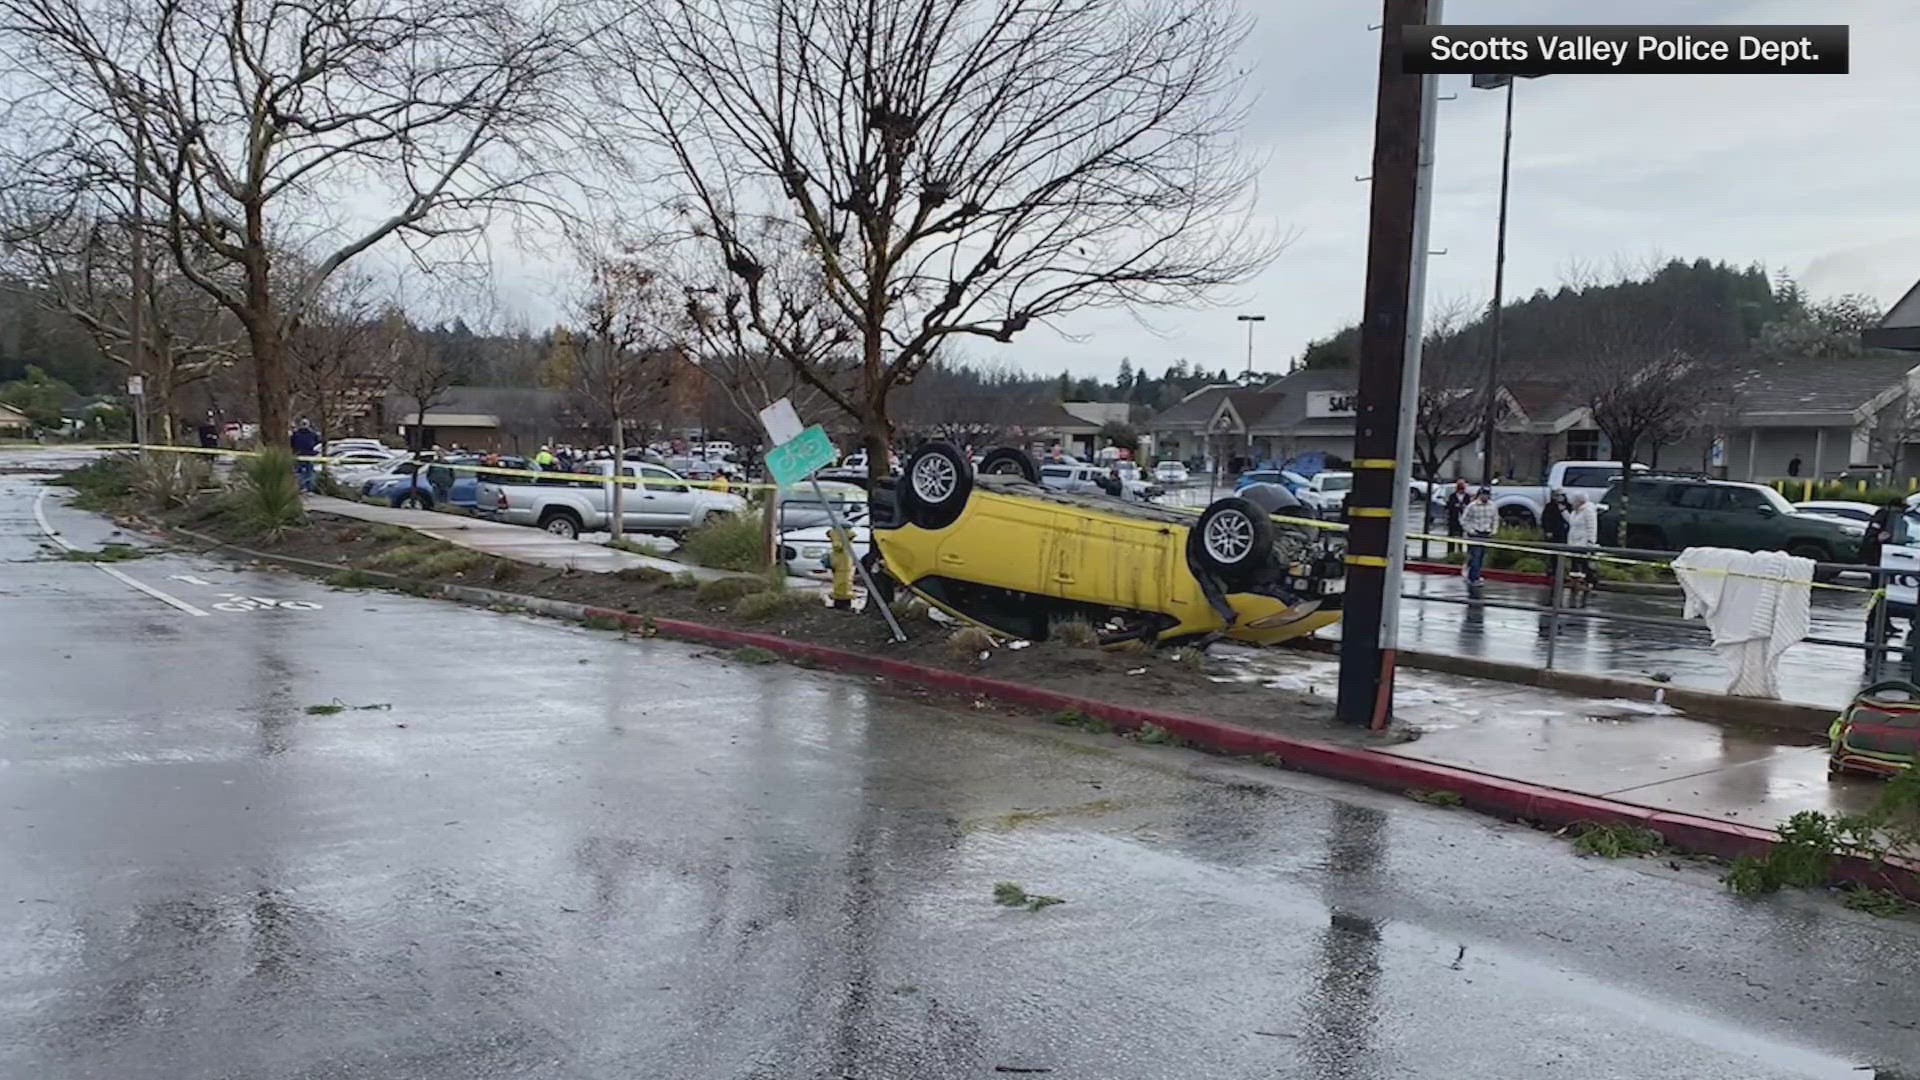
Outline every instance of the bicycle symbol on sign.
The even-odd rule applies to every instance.
[[[210,605],[216,610],[227,612],[244,612],[280,609],[285,610],[308,611],[320,609],[322,605],[316,602],[296,600],[283,600],[229,593],[223,594],[227,599]]]

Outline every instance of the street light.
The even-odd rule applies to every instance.
[[[1491,484],[1493,477],[1494,448],[1497,405],[1498,372],[1502,345],[1504,264],[1505,260],[1514,90],[1514,76],[1506,74],[1471,76],[1474,89],[1496,89],[1504,87],[1506,91],[1497,229],[1495,273],[1494,279],[1485,408],[1482,423],[1482,484]],[[1538,75],[1523,75],[1532,79]]]
[[[1248,332],[1247,365],[1244,380],[1248,383],[1252,383],[1253,367],[1253,352],[1254,324],[1265,321],[1266,317],[1262,315],[1255,315],[1241,314],[1236,317],[1237,321],[1246,323]]]

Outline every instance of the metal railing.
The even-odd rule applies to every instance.
[[[1513,542],[1494,541],[1497,546],[1536,555],[1552,565],[1546,604],[1535,604],[1481,595],[1449,596],[1425,592],[1402,591],[1405,600],[1537,613],[1546,616],[1544,669],[1553,671],[1563,619],[1642,625],[1699,632],[1707,630],[1703,622],[1677,617],[1591,609],[1584,603],[1592,589],[1577,590],[1580,603],[1568,603],[1568,565],[1578,560],[1593,568],[1595,558],[1644,565],[1666,566],[1677,552],[1620,547],[1579,547],[1542,541]],[[1863,640],[1853,641],[1810,634],[1798,643],[1841,648],[1864,653],[1869,683],[1888,677],[1914,678],[1915,653],[1912,646],[1888,645],[1889,604],[1885,601],[1887,587],[1896,577],[1913,577],[1912,571],[1825,562],[1816,564],[1814,589],[1834,589],[1872,597]],[[1430,538],[1457,550],[1484,541],[1463,537]],[[1830,579],[1842,573],[1868,576],[1869,586],[1833,583]]]

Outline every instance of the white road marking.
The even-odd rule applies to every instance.
[[[209,588],[213,587],[210,583],[192,575],[168,575],[171,580],[178,580],[192,585]]]
[[[209,613],[138,580],[111,566],[95,561],[88,561],[90,565],[134,588],[190,615],[204,617]],[[49,491],[43,487],[34,501],[34,515],[37,523],[47,538],[64,550],[73,551],[77,549],[54,532],[44,512],[44,501]]]

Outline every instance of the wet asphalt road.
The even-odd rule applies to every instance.
[[[388,594],[331,591],[314,582],[166,553],[117,568],[207,615],[191,615],[87,564],[44,561],[29,480],[0,476],[0,1078],[29,1078],[965,1078],[1044,1068],[1049,1078],[1333,1077],[1868,1077],[1862,1066],[1920,1065],[1920,932],[1809,897],[1736,901],[1701,869],[1575,859],[1562,843],[1521,828],[1285,773],[896,695],[868,680],[718,659],[697,649]],[[1068,901],[1036,913],[993,906],[989,892],[1003,878]],[[48,518],[71,541],[94,547],[110,526],[53,505]],[[220,610],[226,593],[320,605],[311,609]],[[309,716],[306,706],[334,701],[388,707]]]

